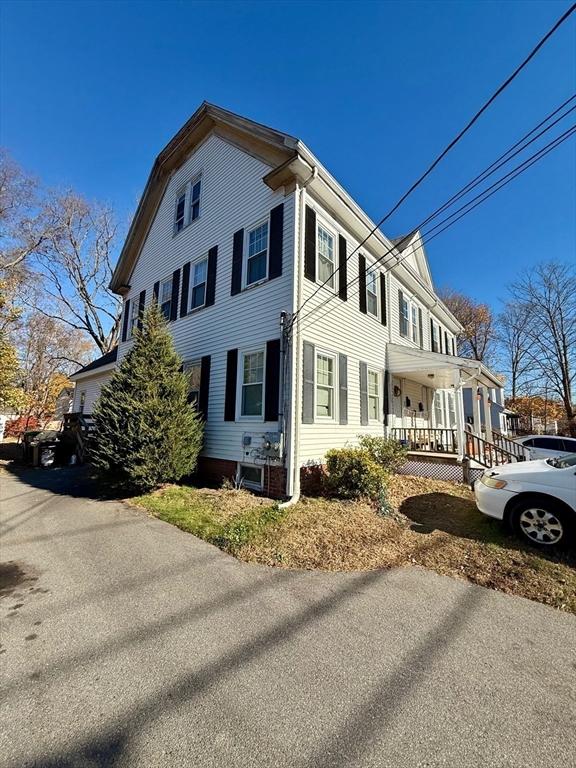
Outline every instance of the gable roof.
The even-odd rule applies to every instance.
[[[71,375],[70,378],[73,379],[81,375],[95,371],[105,366],[109,366],[115,363],[117,359],[118,347],[115,348],[80,369]]]
[[[155,160],[110,283],[110,288],[117,293],[124,293],[134,264],[173,171],[179,168],[193,149],[212,132],[239,146],[273,168],[280,166],[296,156],[298,142],[296,138],[206,102],[205,101],[162,150]]]
[[[128,292],[130,276],[164,193],[172,173],[179,168],[194,149],[212,132],[266,163],[271,169],[262,179],[273,191],[297,181],[306,186],[327,209],[332,212],[359,242],[366,239],[366,247],[391,252],[401,264],[391,266],[402,273],[402,279],[422,291],[426,297],[425,304],[440,311],[451,330],[457,331],[461,326],[435,295],[426,258],[422,250],[424,262],[422,276],[403,262],[395,245],[407,237],[397,239],[395,243],[386,236],[300,139],[241,116],[204,101],[199,108],[159,154],[154,163],[110,283],[111,290],[122,295]]]

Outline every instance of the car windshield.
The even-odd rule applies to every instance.
[[[563,457],[554,457],[547,460],[547,463],[551,466],[557,468],[566,468],[576,466],[576,453],[572,453],[567,455]]]

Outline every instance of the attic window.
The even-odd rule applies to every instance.
[[[184,190],[177,196],[176,203],[175,214],[174,231],[175,233],[179,232],[184,228],[185,222],[186,195],[186,191]]]

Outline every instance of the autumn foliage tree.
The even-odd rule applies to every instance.
[[[442,300],[463,327],[462,331],[458,338],[458,352],[461,356],[489,363],[493,356],[496,339],[496,333],[494,319],[492,311],[486,303],[477,303],[471,298],[461,293],[450,290],[443,290],[440,295]]]

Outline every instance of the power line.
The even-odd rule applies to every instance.
[[[390,248],[380,257],[376,260],[375,264],[382,263],[383,259],[390,255],[395,248],[401,249],[401,245],[406,241],[413,235],[416,230],[423,226],[423,223],[420,223],[417,227],[413,229],[410,235],[408,235],[402,239],[401,243],[398,243]],[[544,148],[540,150],[529,158],[503,177],[502,176],[496,184],[504,180],[509,175],[516,171],[531,160],[537,155],[551,145],[549,144],[544,146]],[[462,210],[461,208],[452,214],[451,214],[444,219],[437,225],[430,230],[429,230],[423,235],[421,235],[420,240],[422,240],[424,236],[426,236],[435,229],[450,220],[451,218]],[[313,313],[317,311],[323,304],[327,304],[335,298],[337,294],[331,293],[324,302],[320,304],[305,315],[303,319],[307,318]],[[489,174],[486,175],[485,171],[475,178],[480,178],[481,180],[472,185],[470,184],[466,185],[469,191],[483,181]],[[494,185],[490,187],[486,188],[483,192],[471,199],[466,203],[464,207],[470,205],[482,195],[489,191]],[[447,206],[443,205],[427,218],[424,222],[429,222],[434,219],[438,215],[439,211],[445,210],[443,209]],[[399,264],[399,263],[405,259],[401,258],[396,260],[396,262],[392,266]],[[531,130],[520,142],[533,133],[534,129]],[[560,137],[556,137],[551,143],[553,143],[559,138],[560,138],[566,134],[561,134]],[[350,286],[357,282],[359,278],[357,278],[348,285]],[[454,199],[458,197],[460,193],[458,193],[450,199]],[[526,148],[531,142],[529,142],[523,146]],[[503,155],[509,154],[510,150],[509,150]],[[517,146],[519,142],[518,142],[513,146]],[[493,164],[488,168],[492,168]],[[335,270],[333,274],[337,274]],[[316,292],[311,295],[314,296]],[[514,153],[518,155],[518,152]],[[511,155],[508,159],[511,159]],[[303,303],[302,307],[305,305]],[[566,114],[570,111],[570,109]],[[547,119],[549,119],[550,115]],[[503,164],[502,162],[500,166]]]
[[[501,178],[492,186],[478,195],[462,207],[467,209],[451,222],[446,223],[454,214],[436,226],[446,225],[426,240],[427,245],[439,235],[488,199],[557,147],[576,133],[576,123],[574,126],[540,150],[510,172]],[[306,325],[301,326],[301,330],[308,328],[334,311],[342,305],[337,303],[333,308],[328,310]],[[405,260],[410,252],[385,269],[380,272],[385,274]],[[302,323],[324,305],[327,301],[314,308],[301,319]],[[423,244],[425,236],[434,230],[429,230],[427,234],[421,236],[417,242]],[[351,298],[359,294],[359,290],[348,296]],[[349,285],[359,281],[356,277]],[[476,200],[475,205],[469,205]],[[336,295],[332,294],[330,298]],[[381,260],[380,258],[375,264]]]
[[[576,9],[576,3],[573,3],[544,36],[521,63],[474,115],[466,125],[436,158],[423,174],[419,177],[390,210],[382,217],[365,238],[346,259],[346,263],[357,250],[361,248],[379,228],[401,205],[427,177],[441,161],[463,137],[477,121],[480,117],[496,99],[512,82],[535,56],[548,40]],[[314,293],[309,296],[297,311],[295,316],[300,312],[307,302],[311,300],[332,278],[328,279],[318,286]],[[332,275],[341,270],[339,265]]]

